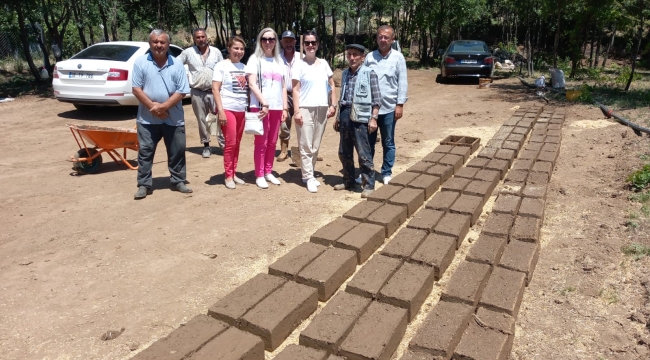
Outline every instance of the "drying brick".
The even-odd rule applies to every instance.
[[[522,151],[521,151],[519,155],[519,159],[530,160],[536,160],[537,156],[540,151],[538,150],[532,150],[527,148]]]
[[[425,173],[427,169],[434,165],[430,162],[423,161],[419,161],[407,169],[407,172],[424,173]]]
[[[508,237],[510,230],[514,221],[514,216],[507,214],[491,213],[488,217],[484,225],[482,232],[489,235],[499,236],[503,236]]]
[[[530,120],[521,120],[518,124],[517,126],[528,128],[532,128],[534,121]]]
[[[559,146],[558,144],[550,143],[544,143],[543,147],[541,149],[542,152],[548,152],[557,153],[559,150]]]
[[[323,245],[328,246],[339,239],[342,236],[359,224],[360,222],[344,218],[338,218],[324,226],[318,230],[311,236],[310,241],[316,243]]]
[[[457,240],[457,244],[456,248],[458,249],[462,243],[469,230],[470,224],[470,216],[468,215],[453,213],[446,213],[439,222],[434,228],[434,232],[438,234],[450,236]]]
[[[559,152],[542,151],[538,154],[537,158],[538,162],[540,161],[545,162],[549,162],[552,168],[554,166],[556,161],[559,154]]]
[[[546,136],[544,135],[532,135],[529,140],[529,143],[544,143],[545,141]]]
[[[186,358],[210,341],[228,329],[228,324],[203,314],[194,317],[183,326],[176,329],[167,336],[158,340],[138,354],[132,359],[136,360],[181,360]]]
[[[318,289],[318,297],[320,301],[327,301],[346,280],[355,272],[357,260],[356,255],[354,251],[336,248],[329,248],[319,256],[311,263],[298,273],[296,280],[298,282]]]
[[[562,125],[558,123],[549,123],[548,125],[548,129],[551,130],[560,130],[562,129]]]
[[[478,239],[471,247],[466,256],[466,260],[479,263],[488,264],[492,266],[498,264],[507,243],[507,237],[503,236],[494,236],[481,233],[478,238]]]
[[[427,174],[439,177],[441,179],[441,183],[446,181],[447,180],[453,175],[454,171],[454,170],[453,166],[449,165],[440,164],[436,164],[427,170]]]
[[[492,182],[493,183],[479,180],[472,180],[468,185],[463,192],[468,195],[478,196],[482,198],[484,203],[489,199],[493,192],[496,186],[496,183]]]
[[[460,302],[468,304],[476,307],[488,278],[491,271],[491,265],[474,262],[462,261],[451,276],[444,289],[441,296],[441,301]]]
[[[433,152],[442,153],[448,153],[452,150],[453,146],[451,145],[438,145],[433,151]]]
[[[453,167],[455,173],[463,164],[464,160],[463,156],[459,155],[451,154],[452,153],[445,155],[438,163],[440,164],[449,165]]]
[[[278,354],[274,358],[274,360],[324,360],[327,356],[327,352],[320,350],[294,344],[290,344]]]
[[[306,242],[299,245],[293,249],[269,266],[269,274],[277,276],[285,277],[292,280],[298,273],[327,249],[327,247],[311,242]]]
[[[390,198],[398,192],[403,189],[403,187],[389,184],[381,187],[373,192],[366,200],[381,202],[385,203]]]
[[[417,189],[420,189],[424,191],[424,198],[427,199],[435,193],[438,189],[441,183],[440,177],[426,174],[422,174],[408,184],[408,188],[409,187]]]
[[[548,184],[549,178],[548,179],[548,174],[544,173],[536,172],[530,172],[526,182],[527,184],[531,184],[544,185]]]
[[[504,140],[499,140],[492,138],[494,139],[489,140],[485,146],[486,148],[490,148],[497,149],[497,150],[501,148],[504,142]]]
[[[498,149],[499,148],[493,148],[485,147],[479,152],[477,156],[478,158],[493,159]]]
[[[512,141],[504,141],[503,146],[502,144],[502,149],[513,150],[516,157],[518,153],[521,148],[521,144],[520,142]]]
[[[516,125],[521,119],[521,117],[511,117],[505,121],[504,124],[504,125],[511,126],[516,126]]]
[[[409,222],[407,226],[410,228],[424,230],[428,232],[432,232],[434,228],[445,213],[443,211],[424,208],[418,211]]]
[[[533,273],[537,263],[540,249],[539,243],[532,243],[520,241],[511,241],[506,247],[500,261],[499,266],[511,270],[522,272],[526,275],[526,286],[528,286],[532,278]]]
[[[508,343],[508,335],[502,333],[491,329],[482,327],[475,322],[471,321],[455,351],[453,357],[454,360],[506,360],[510,354],[510,350],[507,345]]]
[[[326,359],[329,360],[347,360],[342,357],[333,355],[331,355]]]
[[[493,213],[502,213],[512,215],[516,215],[519,209],[522,199],[521,197],[513,195],[505,194],[499,194],[496,200],[492,209]]]
[[[514,150],[504,149],[503,148],[498,150],[495,156],[496,159],[500,159],[508,161],[509,165],[512,162],[516,155],[516,153]]]
[[[482,197],[465,194],[462,194],[450,208],[450,212],[463,214],[470,215],[470,224],[471,226],[475,224],[483,210],[484,200]]]
[[[435,194],[431,200],[426,204],[426,208],[443,211],[445,212],[449,210],[449,209],[460,195],[459,193],[448,191],[442,192],[442,191]]]
[[[442,301],[440,301],[427,316],[422,325],[417,331],[409,345],[410,350],[426,352],[434,356],[439,356],[443,359],[449,359],[452,355],[457,345],[460,341],[463,333],[467,326],[475,308],[466,304]]]
[[[469,167],[473,167],[477,168],[482,169],[486,166],[489,161],[489,159],[483,158],[474,158],[469,161],[466,166]]]
[[[422,352],[406,351],[400,359],[401,360],[439,360],[440,358],[427,353]]]
[[[546,136],[545,140],[544,141],[545,143],[560,144],[561,142],[561,137],[559,136]]]
[[[261,337],[267,350],[272,351],[276,349],[303,320],[307,318],[317,309],[318,301],[318,291],[314,288],[293,282],[294,281],[288,281],[281,287],[259,303],[247,313],[243,316],[242,321],[241,328],[251,333]]]
[[[406,207],[407,211],[407,216],[411,216],[424,202],[424,191],[420,189],[410,188],[404,188],[391,197],[388,201],[391,204]]]
[[[528,176],[529,171],[527,170],[509,170],[507,174],[504,181],[506,183],[524,183],[526,180]]]
[[[450,179],[442,184],[441,191],[453,191],[458,193],[462,193],[465,188],[470,183],[471,179],[463,178],[454,176]]]
[[[282,278],[266,274],[258,274],[243,284],[236,288],[208,309],[208,315],[232,325],[238,326],[241,318],[251,309],[270,294],[285,284],[286,280]]]
[[[527,135],[527,134],[529,130],[527,127],[516,126],[513,130],[512,133],[514,134]]]
[[[404,259],[409,258],[417,248],[424,240],[428,236],[427,231],[408,228],[403,228],[397,233],[389,243],[385,246],[381,252],[384,255]]]
[[[424,157],[422,160],[425,161],[433,163],[437,163],[445,154],[444,153],[432,152]]]
[[[507,137],[506,141],[510,141],[517,142],[521,145],[519,146],[523,145],[525,138],[525,136],[524,135],[512,133]]]
[[[515,240],[531,242],[538,242],[541,224],[541,220],[537,218],[520,216],[517,216],[514,222],[514,225],[510,234],[510,240]]]
[[[499,194],[506,194],[510,195],[521,196],[522,191],[523,187],[524,189],[525,183],[518,183],[510,182],[508,183],[504,183],[502,187],[500,189]]]
[[[468,159],[471,154],[471,148],[467,146],[454,146],[454,147],[450,152],[450,154],[462,156],[463,160],[462,161],[463,163],[468,160]]]
[[[429,266],[405,262],[381,289],[378,296],[378,300],[385,303],[404,308],[408,310],[408,322],[412,321],[432,289],[435,276],[434,269]]]
[[[334,243],[334,246],[355,251],[357,255],[358,264],[361,264],[367,260],[373,252],[382,245],[385,239],[385,230],[383,226],[367,223],[361,223]]]
[[[525,286],[525,274],[520,272],[514,271],[499,267],[495,267],[484,290],[479,304],[483,307],[499,312],[503,312],[516,317],[520,306]]]
[[[512,169],[513,170],[524,170],[529,171],[531,170],[534,163],[534,160],[530,159],[517,159],[513,162]]]
[[[424,240],[411,256],[410,255],[409,261],[433,267],[435,279],[439,280],[447,269],[454,257],[457,244],[457,240],[452,237],[438,234],[431,234],[424,239]]]
[[[264,347],[264,342],[258,337],[233,327],[227,330],[201,348],[200,350],[188,358],[188,360],[211,360],[215,359],[220,360],[263,360],[265,356]]]
[[[510,132],[502,131],[498,131],[493,135],[492,140],[498,140],[505,141],[505,139],[509,136]]]
[[[522,196],[530,198],[535,198],[544,200],[546,199],[547,189],[547,185],[527,184],[526,184],[524,188],[522,190]]]
[[[493,159],[487,164],[485,168],[489,170],[494,170],[499,172],[500,174],[500,179],[503,179],[510,166],[510,164],[508,161],[499,159]]]
[[[528,150],[539,151],[542,149],[543,143],[537,142],[530,142],[526,145],[526,149]]]
[[[547,130],[534,130],[533,132],[532,130],[531,136],[546,136]]]
[[[324,350],[330,353],[337,353],[339,348],[345,337],[354,324],[365,311],[372,300],[345,292],[338,292],[311,321],[307,327],[302,331],[299,337],[299,342],[301,345]]]
[[[382,206],[382,203],[373,201],[362,201],[343,214],[343,217],[348,219],[355,220],[360,222],[364,222],[372,213]]]
[[[463,167],[456,172],[454,176],[456,177],[463,178],[472,179],[480,169],[472,167]]]
[[[477,310],[476,315],[477,320],[484,324],[488,327],[497,331],[504,333],[508,335],[514,335],[515,331],[515,320],[516,320],[513,316],[500,312],[490,310],[480,306]]]
[[[534,130],[546,130],[548,128],[548,124],[546,123],[536,123],[533,127]]]
[[[345,291],[349,293],[372,299],[376,298],[377,295],[381,289],[391,277],[398,269],[403,262],[401,259],[389,257],[377,254],[367,261],[354,276],[347,285]]]
[[[367,222],[383,226],[385,230],[385,237],[390,237],[397,229],[400,225],[406,221],[407,215],[407,211],[406,207],[388,204],[381,204],[383,205],[366,218]]]
[[[561,136],[561,130],[557,129],[559,130],[548,130],[547,132],[547,136],[553,136],[557,137]]]
[[[372,302],[366,311],[355,324],[346,338],[343,342],[340,348],[339,354],[349,360],[387,360],[391,358],[405,332],[407,324],[407,310],[378,302]]]
[[[390,184],[399,186],[406,187],[408,183],[409,183],[420,175],[419,173],[413,172],[405,171],[396,176],[390,180]]]
[[[545,205],[544,201],[540,199],[530,198],[523,198],[518,214],[521,216],[528,216],[538,218],[544,220],[544,215]]]
[[[491,183],[492,183],[496,186],[499,181],[500,177],[500,175],[499,171],[484,169],[479,171],[478,171],[476,175],[475,174],[474,179],[484,181]]]

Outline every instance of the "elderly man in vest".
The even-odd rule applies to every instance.
[[[358,154],[358,160],[361,174],[362,198],[368,197],[374,190],[375,184],[375,172],[373,163],[372,148],[377,138],[377,121],[381,98],[378,82],[378,78],[374,71],[364,65],[365,54],[366,50],[364,46],[357,44],[346,45],[347,57],[350,67],[343,72],[342,76],[339,114],[333,128],[340,133],[339,157],[343,167],[343,183],[335,185],[334,190],[351,189],[355,187],[355,170],[353,154],[355,148]]]

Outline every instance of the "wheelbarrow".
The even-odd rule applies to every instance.
[[[137,170],[137,166],[132,166],[126,159],[126,151],[129,149],[137,152],[139,147],[137,135],[137,131],[134,129],[111,127],[105,127],[90,125],[84,125],[66,124],[70,129],[80,149],[69,161],[74,162],[73,169],[82,174],[89,174],[96,173],[102,165],[102,153],[106,153],[112,158],[115,163],[122,163],[132,170]],[[115,149],[123,149],[122,155]]]

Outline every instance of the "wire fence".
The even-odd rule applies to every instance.
[[[0,59],[4,59],[25,60],[25,56],[19,35],[13,32],[0,32]],[[38,43],[35,41],[30,41],[29,46],[29,50],[32,56],[36,60],[42,58],[43,54]],[[29,34],[35,36],[37,34]]]

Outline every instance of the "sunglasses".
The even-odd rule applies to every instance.
[[[318,44],[317,41],[303,41],[303,44],[306,46],[316,46]]]
[[[276,38],[274,37],[269,38],[263,37],[261,39],[262,42],[266,42],[271,43],[276,41]]]

